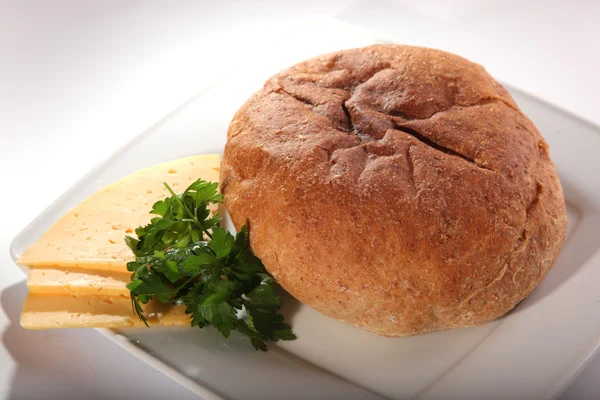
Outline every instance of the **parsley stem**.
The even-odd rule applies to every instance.
[[[176,295],[188,285],[191,281],[196,279],[196,277],[194,275],[187,280],[177,289],[176,294]]]
[[[202,228],[202,226],[198,220],[195,214],[190,211],[189,209],[181,199],[172,189],[166,182],[163,182],[164,185],[172,195],[187,213],[200,228]]]

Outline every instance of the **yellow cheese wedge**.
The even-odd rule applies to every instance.
[[[144,327],[144,324],[133,312],[130,298],[120,297],[96,296],[86,296],[78,297],[66,295],[39,295],[30,293],[26,299],[21,316],[20,322],[22,327],[28,329],[83,328],[121,328]],[[190,324],[190,316],[185,314],[185,306],[178,306],[164,305],[157,302],[151,302],[143,307],[150,326],[186,326]]]
[[[125,273],[109,271],[95,270],[88,270],[69,268],[62,269],[48,268],[35,268],[30,271],[27,281],[27,285],[29,292],[34,294],[67,295],[83,296],[88,295],[121,296],[129,298],[130,293],[126,286],[130,281],[131,273]]]
[[[218,181],[219,155],[204,155],[175,160],[141,170],[105,187],[67,213],[21,256],[17,263],[33,267],[41,266],[50,267],[96,269],[126,272],[126,263],[133,259],[131,251],[124,242],[124,236],[133,233],[136,227],[147,224],[153,216],[149,211],[156,201],[170,195],[162,182],[166,182],[176,191],[181,192],[190,184],[199,178],[214,182]]]

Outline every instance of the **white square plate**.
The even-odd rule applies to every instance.
[[[548,142],[565,190],[569,221],[569,233],[562,252],[554,267],[539,287],[508,316],[487,325],[400,339],[384,338],[330,319],[288,298],[285,311],[298,336],[297,341],[272,344],[267,354],[255,352],[243,337],[234,335],[225,342],[213,329],[101,330],[104,335],[207,399],[227,398],[234,399],[364,399],[513,398],[526,399],[554,397],[562,391],[597,348],[600,341],[600,240],[600,156],[600,129],[516,90],[509,88],[517,103],[539,128]],[[140,135],[73,186],[16,237],[11,248],[15,259],[64,213],[103,186],[151,164],[197,154],[222,152],[228,125],[235,111],[272,74],[299,61],[322,53],[380,42],[367,32],[332,19],[321,19],[310,22],[266,47],[252,59],[221,79]]]

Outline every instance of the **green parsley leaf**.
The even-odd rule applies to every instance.
[[[127,245],[134,253],[135,254],[137,250],[137,248],[139,241],[136,239],[130,236],[126,236],[125,239],[125,241]]]
[[[273,277],[268,274],[260,260],[252,252],[249,245],[249,232],[244,225],[235,236],[220,227],[221,218],[217,213],[210,215],[210,204],[222,203],[222,195],[217,192],[218,184],[197,179],[181,194],[176,194],[168,184],[164,185],[172,195],[155,203],[149,213],[157,215],[149,224],[135,230],[137,237],[126,236],[124,240],[137,258],[126,266],[132,273],[131,281],[127,286],[131,293],[132,307],[141,320],[147,324],[142,305],[154,299],[164,303],[183,305],[191,318],[191,325],[202,328],[212,324],[226,339],[234,330],[248,337],[255,350],[267,351],[266,341],[291,340],[296,338],[291,329],[279,312],[283,303],[277,292],[277,285]]]
[[[154,204],[152,210],[149,212],[152,214],[156,214],[165,217],[169,211],[171,207],[171,203],[170,198],[167,198],[164,200],[159,201]]]
[[[235,328],[240,332],[249,337],[253,346],[256,350],[265,351],[267,350],[266,344],[264,343],[263,339],[259,333],[255,330],[250,328],[246,321],[242,320],[238,320]]]
[[[176,290],[164,283],[162,277],[157,273],[153,273],[147,270],[143,273],[138,275],[138,277],[132,280],[128,287],[130,290],[132,296],[139,296],[141,295],[154,296],[161,302],[165,303],[170,301],[172,297],[176,292]],[[148,301],[142,301],[145,303]]]
[[[222,259],[228,256],[232,250],[235,243],[235,238],[229,232],[224,229],[220,227],[213,228],[212,238],[210,242],[210,245],[218,259]]]
[[[191,256],[181,263],[181,267],[188,275],[193,276],[197,276],[207,269],[212,269],[220,271],[218,262],[217,257],[213,254],[207,252],[205,253],[201,253]]]
[[[247,295],[248,299],[244,303],[247,308],[270,310],[274,311],[282,307],[283,303],[282,301],[275,291],[275,280],[270,276],[265,274],[260,284],[254,287]]]

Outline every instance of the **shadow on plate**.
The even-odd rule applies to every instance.
[[[182,386],[172,383],[170,378],[146,365],[143,361],[129,355],[92,329],[27,330],[22,328],[19,323],[22,306],[28,291],[24,281],[3,289],[0,293],[0,303],[9,323],[1,333],[2,342],[0,348],[4,347],[15,365],[12,379],[6,381],[5,396],[10,399],[33,399],[37,398],[58,399],[107,399],[129,397],[138,395],[150,398],[198,399],[198,396]],[[120,376],[127,376],[131,386],[123,386]],[[144,390],[136,389],[142,386]],[[9,369],[8,364],[4,371]]]
[[[44,398],[62,398],[72,392],[65,387],[72,376],[77,376],[71,372],[76,369],[80,371],[79,376],[81,378],[81,369],[87,366],[75,364],[75,357],[70,357],[68,344],[68,340],[57,338],[61,336],[47,331],[32,331],[21,328],[19,322],[21,309],[27,294],[27,288],[24,281],[7,288],[2,291],[0,299],[2,308],[8,319],[9,324],[2,334],[2,343],[14,361],[17,367],[13,377],[8,398],[35,398],[40,396],[40,390],[44,390]],[[55,357],[57,353],[65,354],[68,361],[63,363]],[[84,386],[86,382],[80,382],[79,387]],[[57,350],[56,345],[62,346]],[[33,377],[36,382],[31,382]],[[72,365],[68,362],[73,361]]]
[[[115,332],[126,337],[136,345],[157,358],[162,358],[154,349],[158,340],[172,347],[173,351],[182,351],[186,348],[193,349],[200,354],[247,353],[257,353],[250,343],[247,337],[235,331],[226,339],[213,327],[209,326],[201,329],[189,327],[157,327],[150,329],[116,329]],[[285,316],[285,321],[293,326],[294,315],[302,304],[281,288],[279,293],[284,303],[281,313]],[[269,348],[273,347],[273,343],[266,343]]]

